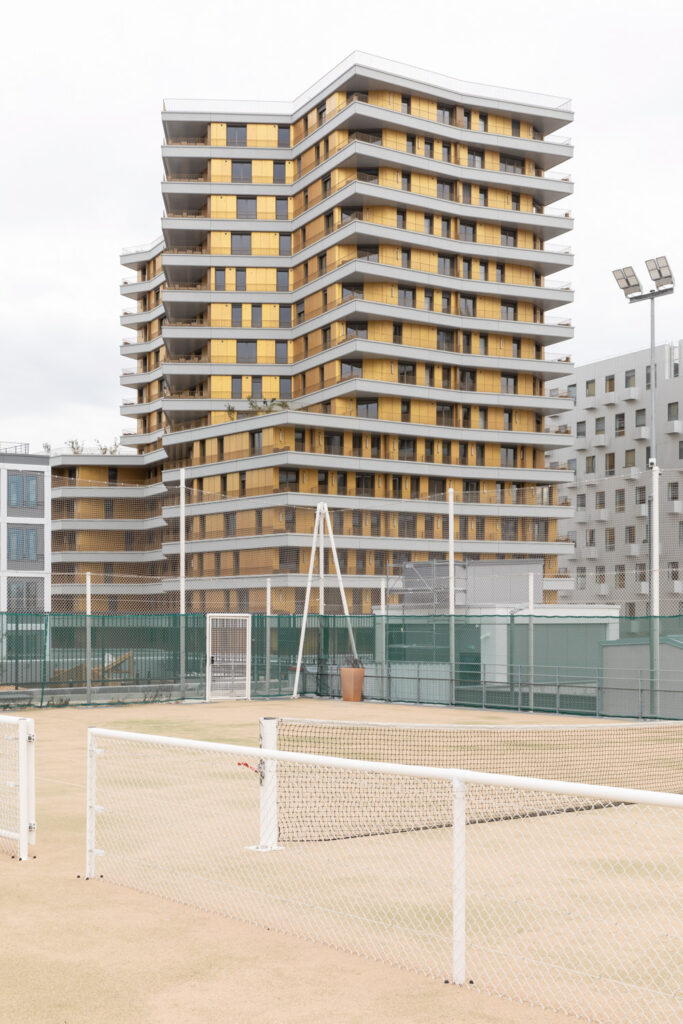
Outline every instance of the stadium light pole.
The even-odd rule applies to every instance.
[[[646,267],[655,287],[648,291],[644,291],[633,267],[629,266],[613,271],[614,278],[629,302],[650,301],[650,420],[651,438],[649,468],[651,472],[651,493],[649,501],[649,566],[650,660],[651,692],[650,715],[658,715],[659,677],[659,616],[660,612],[659,523],[659,467],[657,461],[656,396],[655,327],[655,299],[674,292],[674,279],[667,257],[661,257],[646,260]]]

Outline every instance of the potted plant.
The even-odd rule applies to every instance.
[[[357,659],[353,659],[351,667],[340,667],[340,673],[341,681],[342,699],[346,701],[361,701],[365,670],[361,662]]]

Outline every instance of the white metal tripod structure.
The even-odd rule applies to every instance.
[[[313,534],[303,614],[294,685],[292,697],[296,698],[299,694],[299,685],[307,620],[313,579],[316,551],[318,549],[319,561],[320,614],[324,614],[324,533],[326,527],[345,618],[354,661],[358,660],[357,650],[341,575],[328,507],[326,503],[322,502],[317,505]]]

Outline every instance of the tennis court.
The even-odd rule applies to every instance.
[[[9,1019],[27,1021],[204,1021],[209,1016],[232,1021],[365,1020],[459,1020],[492,1024],[520,1020],[519,1005],[467,988],[462,989],[341,951],[212,914],[124,887],[84,881],[86,731],[89,726],[252,746],[259,744],[259,717],[297,715],[309,718],[408,723],[529,724],[529,717],[505,713],[305,700],[299,701],[175,705],[88,709],[55,709],[36,713],[38,805],[38,860],[23,864],[0,859],[0,880],[10,952],[3,959],[3,996]],[[521,844],[515,864],[520,900],[532,899],[534,874],[542,860],[558,860],[552,879],[564,918],[550,942],[573,945],[590,959],[591,945],[606,940],[614,908],[601,905],[600,864],[581,888],[583,897],[591,886],[597,909],[593,928],[571,914],[573,821],[590,815],[544,816],[545,839],[534,847],[535,864]],[[360,900],[371,901],[377,850],[371,837],[358,836],[353,854],[344,851],[344,843],[318,844],[315,866],[323,879],[353,873]],[[524,821],[501,821],[488,824],[490,838],[480,840],[495,891],[505,853],[512,841],[522,843]],[[632,821],[622,823],[624,807],[603,809],[601,832],[631,837],[631,854],[637,859]],[[445,831],[429,829],[418,835],[425,866],[442,864]],[[666,908],[652,904],[646,924],[657,940],[675,944],[677,922],[665,922]],[[401,833],[380,840],[390,844],[395,876],[384,881],[398,893],[407,876],[400,869],[408,837]],[[524,1006],[525,1022],[558,1020],[551,1011]],[[249,766],[240,766],[239,785],[249,792],[256,784]],[[648,902],[645,881],[636,878],[634,891],[639,902]],[[221,843],[219,825],[208,816],[203,826]],[[558,717],[535,715],[533,723],[558,723]],[[429,928],[430,941],[437,932],[438,907]],[[426,886],[432,885],[434,872],[424,873]],[[482,915],[478,927],[483,935],[488,924]],[[643,833],[651,831],[644,808]],[[560,880],[565,875],[570,881],[563,893]],[[248,831],[258,836],[256,817]],[[511,952],[518,939],[510,934]]]

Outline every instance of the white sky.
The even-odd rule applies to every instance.
[[[683,339],[683,243],[681,193],[683,161],[683,6],[676,0],[572,0],[562,3],[545,0],[433,0],[428,4],[347,0],[343,3],[257,2],[150,0],[116,3],[44,2],[11,5],[3,16],[4,54],[0,69],[3,159],[0,173],[2,216],[0,439],[60,445],[70,438],[109,441],[135,423],[118,418],[118,404],[127,395],[118,385],[120,340],[128,333],[117,321],[126,303],[119,295],[119,249],[160,235],[160,110],[163,97],[238,97],[291,100],[355,48],[464,79],[572,97],[574,109],[575,197],[557,205],[572,208],[578,226],[569,240],[576,256],[575,270],[558,275],[574,282],[576,340],[556,346],[580,363],[648,344],[647,303],[629,308],[612,280],[611,269],[665,253],[682,283],[678,293],[658,304],[658,341]]]

